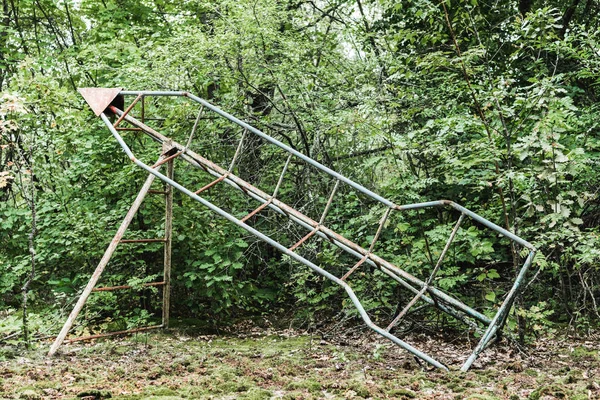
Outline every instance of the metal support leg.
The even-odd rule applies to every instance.
[[[506,317],[524,279],[527,272],[533,261],[535,255],[535,251],[531,251],[528,256],[515,281],[510,291],[489,325],[486,331],[475,348],[472,353],[462,366],[460,371],[467,371],[480,353],[484,349],[495,334],[497,329],[503,322]]]

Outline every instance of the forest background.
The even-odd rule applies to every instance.
[[[598,327],[600,286],[599,112],[597,92],[600,81],[600,5],[596,0],[544,1],[433,1],[343,0],[325,1],[83,0],[79,1],[3,0],[0,17],[0,339],[19,341],[55,334],[104,251],[144,179],[77,93],[77,87],[122,87],[132,90],[184,90],[193,92],[313,158],[399,204],[444,199],[455,201],[525,238],[539,249],[527,285],[507,326],[525,338],[567,328],[581,332]],[[356,317],[341,290],[188,200],[175,195],[172,310],[176,317],[204,319],[216,324],[254,315],[285,314],[307,327],[322,315],[335,315],[349,321]],[[460,233],[435,284],[485,313],[493,314],[523,261],[523,254],[500,237],[471,222]],[[102,293],[92,297],[77,327],[78,334],[138,326],[157,317],[158,295],[140,284],[158,279],[162,266],[161,246],[145,245],[118,251],[102,279],[105,285],[131,284],[137,289],[129,293]],[[415,275],[427,276],[457,217],[447,210],[404,213],[386,225],[378,252]],[[330,227],[368,248],[382,211],[365,197],[346,189],[328,217]],[[319,214],[333,184],[315,171],[293,163],[280,190],[286,201],[308,214]],[[389,319],[412,297],[369,270],[357,274],[352,284],[367,300],[366,306],[375,319]],[[256,185],[273,185],[285,159],[259,140],[253,140],[242,157],[236,172]],[[239,133],[211,119],[203,120],[193,150],[224,166],[230,161]],[[197,110],[172,101],[149,103],[148,112],[159,119],[153,122],[168,136],[180,137],[190,130]],[[132,238],[161,237],[164,212],[159,197],[147,200],[127,233]],[[317,241],[304,247],[302,253],[339,276],[351,266],[336,251]],[[240,217],[252,209],[239,194],[214,190],[206,197]],[[273,217],[253,221],[255,228],[292,242],[303,235]],[[422,309],[410,316],[420,326],[453,327],[455,322]],[[135,151],[155,159],[158,151],[150,141],[132,132],[125,137]],[[198,183],[196,174],[176,167],[178,181]]]

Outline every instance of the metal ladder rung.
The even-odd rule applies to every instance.
[[[319,226],[318,226],[310,232],[289,248],[290,251],[294,251],[295,250],[307,240],[311,238],[318,230],[319,232]]]
[[[248,214],[239,221],[244,222],[245,222],[252,217],[263,210],[264,209],[271,204],[272,200],[272,198],[271,198],[257,208]]]
[[[122,285],[118,286],[106,287],[101,287],[92,289],[92,292],[103,292],[120,290],[133,288],[133,286],[129,285]],[[166,282],[162,281],[161,282],[157,282],[147,283],[142,284],[139,286],[145,287],[149,287],[164,286]]]
[[[227,174],[221,176],[215,180],[211,182],[195,192],[193,193],[198,194],[199,194],[206,190],[210,189],[212,187],[218,183],[224,180],[227,176]]]
[[[162,242],[166,242],[167,240],[163,238],[157,239],[159,238],[155,239],[123,239],[118,243],[149,243]]]

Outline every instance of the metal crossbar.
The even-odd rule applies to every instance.
[[[119,91],[120,96],[137,96],[132,104],[123,111],[110,104],[112,99],[105,103],[88,98],[94,89],[85,89],[82,93],[92,108],[102,119],[124,151],[135,164],[149,173],[151,177],[156,177],[243,229],[340,286],[345,290],[365,323],[369,328],[433,366],[447,370],[445,365],[393,335],[390,331],[409,311],[420,300],[441,310],[464,322],[471,328],[481,333],[481,339],[461,368],[464,372],[468,370],[479,354],[489,345],[503,325],[526,274],[532,263],[536,250],[530,243],[473,212],[451,201],[442,200],[403,205],[398,205],[282,143],[198,97],[187,92],[141,91]],[[468,217],[528,249],[528,255],[511,288],[492,319],[432,285],[445,257],[463,221]],[[374,248],[392,212],[420,209],[432,207],[450,207],[461,213],[432,272],[425,282],[419,279],[374,253]],[[202,189],[193,192],[157,170],[137,159],[107,116],[109,112],[118,116],[118,122],[127,121],[134,129],[140,129],[158,143],[169,143],[177,152],[177,157],[217,178]],[[386,210],[380,219],[377,231],[367,250],[325,226],[325,220],[340,184],[346,184],[385,206]],[[347,280],[356,269],[366,263],[378,269],[415,295],[385,329],[372,322]],[[187,144],[183,146],[164,136],[143,122],[130,115],[136,102],[149,96],[174,96],[185,97],[201,105],[201,109]],[[336,182],[318,222],[279,200],[277,194],[292,157],[305,162],[332,177]],[[288,157],[279,178],[273,194],[269,195],[234,174],[233,170],[236,160],[243,149],[243,144],[247,133],[254,134],[288,153]],[[189,149],[192,137],[197,127],[200,114],[205,108],[244,128],[243,133],[229,168],[225,169]],[[357,263],[339,279],[335,276],[297,253],[297,249],[314,235],[326,239],[341,249],[358,259]],[[247,224],[248,220],[267,208],[287,217],[310,232],[289,248]],[[222,181],[258,201],[260,205],[240,220],[197,194]],[[54,354],[64,339],[63,331],[68,331],[77,313],[75,309],[48,354]],[[165,279],[164,290],[168,292],[169,281]],[[105,91],[114,89],[95,89]],[[477,324],[483,324],[484,330]]]

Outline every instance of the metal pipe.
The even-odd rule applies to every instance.
[[[187,142],[182,152],[186,153],[185,152],[189,147],[196,131],[201,117],[203,112],[204,108],[205,107],[201,106],[198,113],[197,118],[196,118],[189,137]]]
[[[152,91],[121,91],[120,94],[125,95],[172,96],[185,96],[193,100],[206,107],[225,118],[245,128],[264,139],[303,160],[311,165],[344,182],[363,193],[387,206],[400,210],[404,210],[421,208],[444,205],[448,205],[464,213],[493,230],[498,232],[516,242],[531,250],[536,250],[533,245],[494,223],[463,207],[451,201],[443,200],[405,205],[397,205],[373,192],[361,185],[336,172],[266,134],[259,130],[231,115],[201,98],[190,93],[186,92]]]
[[[247,131],[245,128],[242,134],[240,141],[237,147],[229,167],[227,171],[232,172],[235,165],[237,159],[243,147],[243,144]]]
[[[275,188],[273,193],[271,197],[274,198],[277,194],[283,181],[284,177],[292,157],[292,154],[289,154],[287,159],[281,172]]]
[[[401,347],[434,366],[447,371],[448,368],[434,359],[372,323],[372,322],[351,288],[343,281],[301,256],[294,252],[289,250],[283,245],[241,221],[212,203],[197,195],[181,185],[145,164],[136,158],[122,138],[112,125],[103,112],[100,116],[122,148],[131,160],[141,168],[185,194],[236,225],[276,248],[293,259],[307,266],[314,271],[323,276],[331,280],[344,288],[367,326],[381,335],[391,340]]]
[[[311,238],[318,230],[319,229],[318,227],[316,228],[303,237],[297,242],[289,248],[290,251],[294,251],[295,250],[300,246],[307,240]]]
[[[343,282],[344,281],[357,269],[366,261],[369,255],[368,254],[364,256],[349,270],[349,271],[340,278]]]
[[[318,224],[320,226],[323,224],[332,204],[335,195],[339,186],[340,181],[338,180],[337,179],[333,189],[327,202],[324,210]]]
[[[532,251],[536,251],[535,247],[530,243],[505,229],[477,214],[473,212],[458,204],[448,200],[443,200],[444,204],[450,206],[474,219],[487,227],[501,234],[527,248]]]
[[[533,261],[536,251],[531,251],[528,256],[515,281],[510,291],[507,295],[504,301],[498,310],[478,344],[470,356],[465,362],[461,368],[461,371],[467,371],[475,360],[480,352],[484,349],[495,333],[497,328],[504,318],[504,313],[508,312],[509,309],[512,304],[521,284],[524,279],[527,272]]]
[[[443,200],[439,200],[435,201],[431,201],[427,202],[417,203],[402,205],[395,206],[395,209],[402,211],[404,210],[415,209],[425,208],[430,207],[441,206],[445,205],[445,204]]]
[[[154,96],[185,96],[187,92],[177,91],[120,91],[119,94],[124,96],[129,95],[133,95]]]
[[[116,129],[119,125],[123,120],[129,113],[140,99],[144,98],[143,97],[142,95],[138,95],[134,100],[127,108],[124,112],[117,120],[113,125]]]

